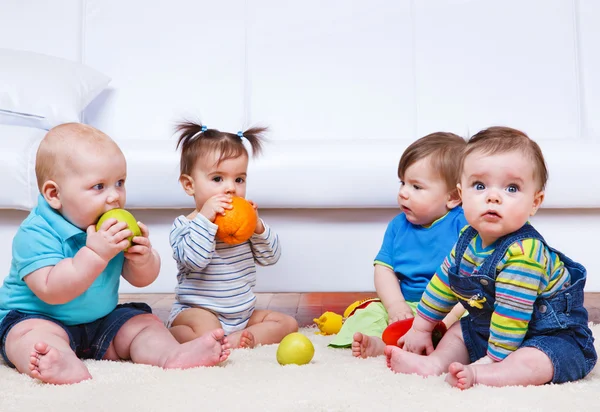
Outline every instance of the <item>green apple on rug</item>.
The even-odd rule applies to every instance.
[[[85,361],[94,379],[73,385],[59,386],[43,384],[0,364],[0,411],[59,411],[63,412],[102,411],[118,412],[189,411],[379,411],[466,411],[592,411],[600,409],[600,368],[596,367],[586,379],[573,383],[535,387],[510,387],[498,388],[479,386],[463,391],[451,387],[444,382],[444,376],[424,378],[414,375],[395,374],[386,367],[385,357],[359,359],[352,357],[350,349],[337,349],[326,347],[332,337],[315,335],[316,329],[304,328],[300,331],[309,337],[315,346],[315,356],[309,364],[302,366],[293,365],[281,366],[276,360],[277,345],[267,345],[252,349],[234,350],[227,361],[220,366],[187,370],[168,370],[125,362]],[[595,335],[600,335],[600,325],[593,325],[592,329]],[[600,350],[598,340],[595,347]]]

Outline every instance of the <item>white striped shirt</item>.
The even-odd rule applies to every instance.
[[[184,306],[200,307],[225,316],[251,312],[255,306],[256,298],[253,291],[256,281],[256,269],[255,262],[262,266],[267,266],[277,263],[281,253],[280,245],[277,234],[264,223],[265,231],[261,234],[255,234],[246,242],[236,245],[229,245],[215,238],[217,226],[199,213],[192,221],[181,215],[175,220],[170,235],[170,242],[178,269],[176,293],[176,301]]]

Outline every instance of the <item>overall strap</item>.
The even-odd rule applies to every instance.
[[[460,236],[456,244],[455,251],[455,263],[457,270],[457,274],[460,269],[460,265],[462,258],[464,255],[468,246],[472,240],[477,234],[476,230],[469,225]]]
[[[479,272],[483,274],[487,274],[495,279],[495,275],[496,267],[500,261],[506,254],[509,247],[516,242],[525,239],[537,239],[547,244],[541,234],[535,230],[531,224],[527,223],[518,230],[517,231],[504,236],[497,240],[497,245],[494,251],[490,256],[486,258],[481,267]]]

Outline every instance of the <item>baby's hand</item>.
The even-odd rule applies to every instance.
[[[251,204],[254,209],[256,213],[257,219],[256,227],[254,233],[259,234],[260,234],[264,233],[265,229],[264,225],[262,221],[259,217],[258,211],[258,207],[254,201],[249,200],[247,201]]]
[[[403,350],[421,355],[422,354],[428,355],[434,350],[432,340],[432,336],[431,331],[428,332],[415,329],[414,324],[409,331],[398,340],[398,346],[402,348]]]
[[[126,259],[136,264],[142,265],[146,263],[151,259],[152,255],[152,247],[149,238],[149,231],[147,227],[141,222],[137,222],[140,228],[142,235],[133,237],[132,244],[124,255]]]
[[[414,317],[412,310],[405,302],[398,302],[388,307],[388,321],[390,324],[397,321],[412,318]]]
[[[86,246],[107,262],[111,260],[115,256],[129,246],[129,241],[127,238],[133,234],[127,227],[127,222],[120,222],[112,218],[105,221],[97,232],[95,225],[91,225],[86,229],[87,237]]]
[[[229,210],[233,208],[232,203],[232,196],[225,194],[220,194],[213,196],[207,200],[200,211],[200,213],[206,217],[209,221],[214,222],[217,214],[224,215],[226,210]]]

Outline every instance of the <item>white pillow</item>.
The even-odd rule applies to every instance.
[[[81,122],[81,111],[106,88],[111,79],[107,76],[83,64],[60,58],[27,51],[0,48],[0,124],[4,124],[34,127],[48,130],[56,125],[68,122]]]

